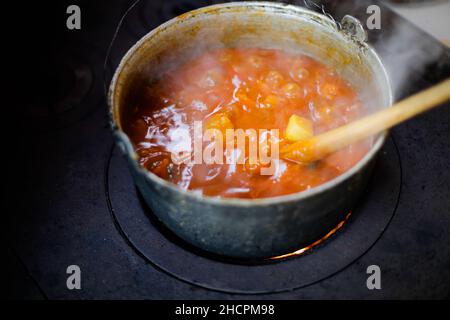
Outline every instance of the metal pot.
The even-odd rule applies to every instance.
[[[126,156],[135,182],[148,205],[163,223],[181,238],[206,251],[225,256],[248,259],[263,258],[285,254],[312,243],[322,237],[344,219],[365,187],[371,172],[375,156],[385,140],[386,134],[382,134],[374,138],[373,147],[361,161],[348,171],[333,180],[310,190],[284,196],[250,200],[207,197],[183,190],[151,173],[138,165],[137,156],[128,137],[121,129],[121,111],[132,103],[135,92],[144,84],[151,81],[175,63],[180,63],[189,56],[207,49],[225,47],[251,47],[279,49],[304,53],[332,67],[345,79],[351,82],[359,91],[368,108],[389,107],[393,100],[387,74],[378,56],[365,42],[366,33],[361,25],[354,17],[346,16],[339,25],[328,17],[297,6],[266,2],[240,2],[215,5],[186,13],[163,24],[149,33],[133,46],[123,58],[113,77],[109,93],[109,102],[113,129],[117,144]]]

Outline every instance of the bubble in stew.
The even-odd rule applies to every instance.
[[[303,164],[281,159],[272,159],[275,166],[274,174],[266,175],[261,174],[262,167],[267,165],[260,162],[250,163],[246,150],[239,149],[244,160],[240,163],[216,163],[174,162],[171,154],[193,149],[194,122],[201,122],[203,129],[213,128],[223,132],[225,138],[227,129],[280,130],[277,144],[281,147],[345,124],[363,115],[364,107],[355,90],[350,84],[338,76],[334,70],[306,55],[289,53],[277,50],[253,49],[218,49],[203,53],[172,69],[141,90],[135,103],[124,111],[122,125],[134,145],[140,165],[160,177],[177,185],[181,188],[207,196],[215,196],[227,198],[261,198],[279,196],[303,191],[320,185],[338,176],[351,168],[366,154],[370,147],[370,140],[349,146],[315,163]]]

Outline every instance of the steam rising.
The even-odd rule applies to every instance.
[[[218,17],[215,24],[202,22],[203,28],[186,27],[187,32],[172,32],[168,38],[156,42],[154,63],[146,65],[146,60],[141,61],[142,68],[137,68],[149,87],[162,75],[168,74],[194,57],[202,54],[206,51],[227,47],[277,49],[299,52],[298,43],[294,41],[304,37],[305,46],[316,46],[310,55],[321,62],[328,58],[328,65],[336,64],[336,72],[343,78],[356,85],[364,104],[367,109],[382,107],[382,95],[387,96],[386,87],[380,85],[381,90],[372,90],[385,78],[378,72],[359,72],[358,63],[343,63],[332,59],[339,55],[324,51],[321,40],[327,38],[314,37],[321,31],[313,28],[305,28],[303,34],[299,34],[297,38],[298,29],[285,30],[289,27],[288,23],[277,25],[277,19],[271,24],[255,24],[240,38],[233,36],[240,31],[240,24],[245,17],[240,21],[234,18],[220,21]],[[421,76],[429,63],[437,60],[443,53],[443,48],[425,35],[412,30],[413,26],[400,20],[389,18],[390,13],[382,10],[382,32],[375,30],[370,33],[369,37],[377,36],[374,43],[377,52],[387,70],[394,95],[399,98],[403,90],[416,76]],[[179,118],[175,122],[178,126],[170,130],[167,137],[163,134],[161,139],[168,138],[167,151],[176,153],[190,150],[192,140],[189,138],[190,126]],[[363,141],[360,146],[350,146],[346,151],[351,157],[332,156],[322,161],[339,172],[344,172],[362,158],[372,141]],[[199,80],[194,70],[188,77],[173,79],[173,83],[198,81],[199,85],[205,92],[216,83],[213,73]],[[190,167],[182,170],[182,188],[188,188],[193,172]],[[286,163],[277,160],[275,173],[271,179],[277,180],[286,172]],[[192,100],[191,104],[199,115],[209,111],[202,101]],[[217,60],[208,61],[209,67],[220,75],[220,64]],[[220,173],[215,168],[203,174],[211,181]],[[328,173],[313,172],[323,182],[328,179]],[[245,194],[249,192],[248,188],[234,189],[230,192],[237,194]],[[340,101],[334,100],[334,106],[327,106],[327,112],[332,113],[333,109],[338,110],[337,105]],[[356,10],[364,15],[366,7],[359,2]],[[309,104],[312,117],[317,117],[314,106]],[[256,36],[263,26],[268,28],[262,36]],[[232,86],[239,87],[239,79],[233,77]],[[227,174],[234,173],[236,166],[231,165]],[[295,74],[297,78],[306,77],[310,75]],[[346,107],[357,109],[358,105],[354,104]],[[282,186],[271,185],[273,191]],[[325,15],[326,6],[320,6]],[[346,47],[339,43],[340,49]],[[345,122],[352,120],[344,117]],[[351,47],[361,49],[357,45]],[[313,34],[307,34],[311,29]],[[281,188],[277,193],[282,194]],[[304,52],[309,55],[308,49]],[[302,2],[297,5],[304,6]],[[368,67],[364,71],[372,69]],[[153,134],[150,138],[156,138]]]

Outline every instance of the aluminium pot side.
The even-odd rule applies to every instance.
[[[143,197],[156,216],[173,232],[189,243],[211,253],[241,259],[258,259],[282,255],[311,244],[325,235],[345,218],[366,186],[372,170],[375,156],[385,141],[386,132],[374,138],[371,150],[352,168],[338,177],[319,186],[302,192],[278,197],[257,199],[225,199],[217,197],[207,197],[180,188],[158,177],[140,166],[132,144],[121,128],[121,115],[123,109],[132,105],[134,93],[172,66],[197,53],[208,49],[226,47],[251,47],[279,49],[307,54],[332,67],[344,78],[355,86],[368,109],[373,110],[392,105],[392,96],[387,74],[378,56],[365,42],[365,32],[357,20],[347,15],[339,25],[326,16],[299,7],[271,2],[241,2],[215,5],[192,11],[170,20],[150,32],[134,45],[123,58],[112,80],[108,97],[112,126],[116,142],[125,155],[135,182]]]

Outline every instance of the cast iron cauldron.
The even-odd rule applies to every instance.
[[[340,76],[352,83],[358,90],[368,108],[389,107],[393,101],[387,74],[378,56],[365,42],[366,34],[359,21],[347,15],[339,25],[328,17],[297,6],[266,2],[240,2],[214,5],[186,13],[161,25],[146,35],[131,48],[123,58],[114,75],[109,92],[109,101],[112,125],[117,144],[125,154],[135,182],[143,197],[154,213],[166,226],[184,240],[206,251],[234,258],[253,259],[265,258],[285,254],[308,245],[321,238],[345,218],[366,185],[372,170],[374,158],[384,142],[386,134],[382,134],[374,138],[373,146],[366,156],[355,166],[340,176],[320,186],[298,193],[270,198],[248,200],[207,197],[183,190],[151,173],[138,164],[136,154],[128,137],[121,129],[121,110],[129,106],[139,88],[155,79],[175,63],[182,63],[184,59],[204,50],[223,47],[250,47],[280,49],[307,54],[337,70]]]

